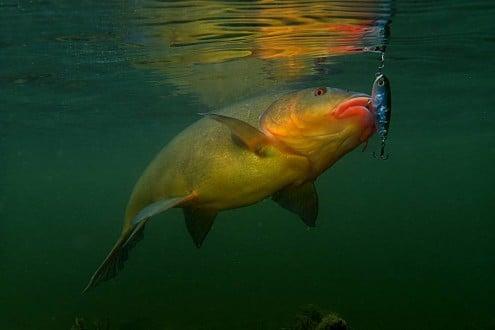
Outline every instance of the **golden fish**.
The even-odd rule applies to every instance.
[[[254,98],[208,114],[181,132],[167,145],[159,153],[146,169],[136,184],[128,203],[121,235],[111,251],[92,277],[84,291],[115,276],[127,258],[129,251],[142,236],[145,225],[152,216],[174,207],[183,208],[186,226],[196,246],[200,248],[219,211],[251,205],[269,197],[283,207],[299,215],[306,225],[314,227],[318,211],[318,199],[314,184],[317,177],[344,155],[366,141],[374,133],[374,118],[368,108],[369,96],[333,88],[322,87],[273,94]]]

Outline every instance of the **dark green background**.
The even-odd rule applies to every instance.
[[[91,319],[109,317],[114,329],[279,329],[289,323],[299,307],[311,303],[339,312],[355,329],[492,329],[495,325],[495,242],[494,201],[495,124],[494,105],[494,6],[491,1],[428,1],[396,3],[386,67],[393,89],[392,131],[387,148],[391,155],[389,161],[377,161],[370,154],[378,145],[372,142],[365,154],[356,149],[317,181],[321,207],[318,227],[308,231],[297,218],[268,200],[248,208],[222,212],[201,251],[194,248],[183,224],[180,209],[158,216],[147,229],[144,241],[133,252],[125,270],[117,278],[82,297],[80,293],[94,269],[117,238],[126,201],[136,179],[154,154],[171,138],[206,109],[193,95],[177,94],[160,71],[132,65],[147,55],[147,47],[130,47],[127,43],[137,28],[129,18],[140,1],[74,2],[0,0],[0,329],[69,329],[76,315]],[[328,85],[368,92],[377,63],[373,55],[359,54],[334,59],[331,75],[312,74],[297,82],[296,86]]]

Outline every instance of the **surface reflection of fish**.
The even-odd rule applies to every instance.
[[[313,59],[337,56],[359,51],[362,46],[362,37],[369,31],[372,20],[357,16],[353,18],[343,14],[349,12],[349,7],[342,6],[342,3],[329,1],[325,2],[297,2],[287,1],[295,6],[280,6],[278,2],[273,0],[264,0],[260,2],[265,6],[260,8],[255,20],[259,22],[261,26],[255,35],[255,56],[267,60],[275,60],[276,67],[281,71],[280,76],[293,77],[302,75],[302,71],[313,64]],[[327,13],[335,13],[331,18]],[[340,12],[343,18],[337,18]]]
[[[387,16],[389,1],[372,1],[365,4],[355,4],[336,1],[284,1],[262,0],[253,2],[193,1],[187,2],[187,11],[180,2],[165,2],[160,6],[146,7],[139,11],[141,25],[146,27],[144,40],[162,45],[159,52],[149,54],[143,63],[148,67],[153,67],[165,73],[168,81],[176,86],[179,92],[197,94],[203,103],[216,106],[235,99],[240,95],[254,95],[283,81],[293,81],[314,72],[315,67],[321,66],[322,59],[361,51],[363,47],[382,43],[381,37],[375,34],[378,17]],[[222,79],[211,79],[220,75]]]
[[[145,224],[153,216],[173,207],[182,207],[187,228],[196,246],[201,246],[219,211],[251,205],[271,196],[281,206],[299,215],[306,225],[314,227],[318,210],[318,200],[314,185],[314,179],[344,155],[368,139],[373,132],[373,116],[368,109],[369,97],[363,94],[322,87],[258,97],[226,108],[206,116],[177,135],[156,157],[149,165],[135,186],[127,207],[121,236],[107,257],[94,274],[85,290],[113,277],[121,269],[129,251],[142,236]]]

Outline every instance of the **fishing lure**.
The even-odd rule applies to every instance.
[[[390,83],[387,77],[383,73],[379,73],[376,78],[373,84],[371,96],[371,105],[375,118],[375,125],[377,132],[381,139],[381,146],[379,158],[383,160],[387,159],[389,155],[385,155],[385,144],[389,131],[391,115],[391,96]]]

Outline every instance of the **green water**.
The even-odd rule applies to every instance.
[[[355,329],[493,329],[495,325],[495,242],[494,201],[495,124],[494,101],[495,6],[492,1],[344,2],[199,1],[183,2],[123,1],[0,1],[0,329],[69,329],[77,316],[89,321],[109,318],[112,329],[278,329],[288,326],[300,307],[311,303],[340,314]],[[368,93],[378,63],[375,55],[348,49],[374,44],[376,37],[335,34],[334,27],[372,25],[375,17],[392,20],[385,70],[393,85],[393,116],[387,162],[371,157],[378,144],[375,137],[364,154],[356,149],[321,176],[316,184],[321,201],[317,228],[308,230],[296,217],[269,200],[246,208],[222,212],[201,250],[195,249],[184,227],[181,210],[175,209],[155,217],[119,277],[81,296],[81,290],[120,232],[124,208],[134,183],[157,151],[186,126],[198,119],[198,113],[277,88],[329,85]],[[316,23],[298,24],[302,12]],[[298,27],[278,36],[277,26]]]

